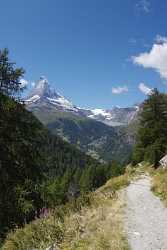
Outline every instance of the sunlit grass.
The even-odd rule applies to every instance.
[[[2,249],[5,250],[14,250],[37,249],[42,250],[55,244],[62,250],[105,250],[109,249],[116,250],[129,250],[127,241],[123,232],[122,217],[123,205],[123,199],[121,199],[117,193],[117,190],[121,189],[129,184],[129,174],[125,174],[125,175],[114,178],[110,180],[103,186],[94,192],[80,198],[74,202],[61,207],[56,208],[54,212],[50,214],[48,218],[36,220],[23,228],[17,229],[13,232],[9,234]]]
[[[156,170],[152,176],[153,176],[152,190],[156,195],[160,197],[160,198],[165,204],[167,207],[167,170],[159,169],[157,170]]]

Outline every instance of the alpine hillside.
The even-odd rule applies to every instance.
[[[53,134],[57,134],[67,141],[73,144],[83,151],[98,159],[104,160],[106,161],[117,160],[122,163],[128,160],[130,156],[132,146],[134,142],[133,133],[130,133],[126,128],[136,119],[139,108],[138,106],[127,108],[123,108],[115,107],[110,110],[96,109],[86,109],[78,107],[70,101],[50,87],[49,83],[45,77],[40,77],[40,80],[36,82],[35,86],[24,100],[28,110],[32,111],[44,125],[46,125]]]

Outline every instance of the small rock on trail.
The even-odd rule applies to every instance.
[[[129,244],[132,250],[167,250],[167,208],[165,208],[160,199],[153,194],[150,189],[151,187],[151,177],[145,176],[140,179],[130,184],[125,190],[126,194],[125,220],[125,228],[128,238]]]

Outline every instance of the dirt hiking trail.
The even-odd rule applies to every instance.
[[[129,244],[132,250],[167,250],[167,208],[165,208],[163,204],[158,197],[155,196],[151,191],[151,178],[148,176],[143,176],[138,180],[133,182],[127,187],[125,191],[126,195],[125,196],[126,200],[125,215],[125,228],[128,239]]]

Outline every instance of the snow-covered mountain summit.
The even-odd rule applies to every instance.
[[[41,76],[39,81],[37,81],[33,89],[25,100],[25,102],[28,106],[34,104],[40,104],[41,102],[45,102],[52,105],[53,106],[57,106],[65,110],[67,109],[68,110],[75,111],[76,109],[74,105],[68,100],[63,96],[58,93],[53,89],[50,86],[48,81],[45,77]]]
[[[88,109],[80,108],[76,106],[70,101],[50,87],[50,85],[48,81],[45,77],[40,77],[39,81],[37,81],[34,87],[25,100],[25,104],[27,105],[28,109],[33,111],[33,110],[37,108],[42,112],[50,112],[51,110],[63,112],[69,112],[73,114],[78,115],[82,117],[94,119],[98,121],[102,122],[108,125],[112,126],[127,125],[130,121],[134,119],[140,107],[136,106],[125,108],[115,107],[111,109],[106,110],[98,108],[99,109]]]

